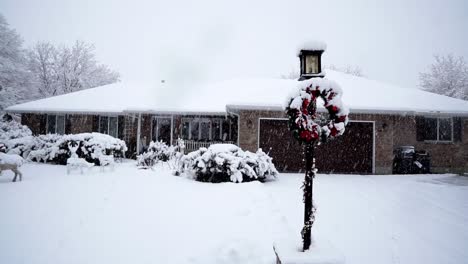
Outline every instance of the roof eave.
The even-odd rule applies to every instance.
[[[465,112],[461,111],[445,111],[423,110],[405,109],[401,110],[397,109],[377,109],[355,108],[350,108],[350,113],[363,114],[378,114],[401,115],[424,115],[453,116],[468,117],[468,111]],[[284,108],[278,105],[266,105],[262,106],[248,105],[226,105],[228,112],[237,112],[240,110],[252,110],[275,111],[284,111]],[[316,109],[320,112],[324,112],[326,111],[325,107]]]

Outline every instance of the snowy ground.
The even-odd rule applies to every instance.
[[[100,172],[99,167],[86,174],[75,173],[67,175],[65,166],[27,164],[22,167],[24,175],[22,183],[11,183],[12,174],[4,172],[0,179],[0,263],[260,263],[273,263],[272,242],[286,236],[298,240],[302,220],[301,185],[302,175],[282,174],[279,181],[263,184],[256,182],[240,184],[214,184],[200,183],[171,175],[167,169],[149,170],[137,170],[132,162],[117,165],[114,172]],[[318,206],[317,221],[312,230],[318,240],[327,239],[342,252],[348,263],[465,263],[468,258],[468,178],[449,175],[390,176],[319,175],[315,183],[315,195]]]

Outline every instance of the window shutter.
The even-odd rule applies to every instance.
[[[453,132],[454,140],[455,142],[459,142],[462,141],[462,121],[463,121],[461,117],[454,117],[453,120]]]
[[[124,123],[125,121],[124,116],[118,116],[118,138],[123,140],[124,136]]]
[[[425,118],[420,116],[416,116],[416,140],[419,141],[424,141],[425,139]]]

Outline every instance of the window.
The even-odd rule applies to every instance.
[[[423,141],[436,141],[449,142],[453,141],[453,137],[454,133],[453,132],[454,128],[453,123],[453,119],[451,118],[426,117],[417,119],[417,134],[418,140]]]
[[[116,138],[118,137],[118,117],[109,117],[109,123],[108,128],[109,126],[109,130],[108,134]]]
[[[100,116],[99,119],[99,130],[98,128],[99,133],[106,134],[107,134],[113,137],[118,137],[118,117],[114,117]]]
[[[182,122],[181,135],[182,139],[186,139],[186,140],[190,138],[190,121],[188,120],[182,120]]]
[[[190,139],[194,140],[198,140],[199,138],[199,118],[196,118],[192,120],[190,126]]]
[[[438,140],[441,141],[452,141],[453,129],[452,119],[450,118],[440,118],[438,119],[439,123],[439,125],[438,132],[439,130]]]
[[[47,115],[47,131],[45,131],[49,134],[65,134],[65,115]]]
[[[172,121],[170,117],[155,117],[153,120],[153,125],[152,129],[153,137],[152,136],[153,141],[162,141],[166,143],[166,144],[170,144],[171,142],[171,134],[172,124],[171,126]]]
[[[227,141],[232,140],[231,136],[231,123],[228,119],[214,118],[200,118],[183,118],[181,122],[180,129],[180,136],[184,139],[192,140],[209,141]]]
[[[210,132],[211,126],[211,122],[208,120],[204,120],[200,122],[200,134],[199,139],[203,141],[207,141],[211,139],[210,138],[211,130]]]
[[[229,120],[223,120],[222,127],[222,138],[220,138],[224,141],[229,141],[231,139],[230,130],[231,122],[230,124]]]
[[[99,121],[99,133],[106,134],[108,134],[109,122],[108,117],[102,116],[100,116]]]
[[[437,133],[437,118],[425,118],[425,126],[426,130],[425,131],[425,135],[424,140],[434,140],[434,141],[438,139]]]
[[[212,139],[215,141],[220,141],[221,139],[221,135],[222,131],[221,128],[222,120],[218,119],[212,122]]]

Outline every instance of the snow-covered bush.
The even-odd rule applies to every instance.
[[[40,135],[36,137],[32,137],[30,141],[25,141],[26,144],[22,145],[23,149],[23,156],[28,160],[32,161],[43,162],[54,161],[60,164],[64,164],[60,162],[60,157],[65,157],[67,154],[67,150],[58,148],[60,147],[58,143],[62,137],[62,135],[54,134],[47,134],[45,135]]]
[[[20,138],[32,135],[32,131],[26,126],[19,123],[12,119],[8,120],[9,119],[2,119],[4,118],[0,119],[0,142],[4,142],[13,139]]]
[[[176,152],[176,147],[172,146],[169,146],[165,143],[161,141],[151,141],[147,150],[143,153],[137,156],[137,166],[145,168],[149,168],[153,166],[159,162],[167,162],[175,156]]]
[[[51,161],[56,163],[66,165],[67,159],[71,157],[71,152],[68,146],[78,146],[76,153],[80,159],[82,158],[99,166],[99,158],[103,155],[112,155],[118,158],[124,157],[124,154],[127,150],[125,142],[111,136],[99,133],[82,133],[80,134],[58,135],[55,134],[41,135],[35,138],[34,148],[28,156],[28,160],[39,161]]]
[[[3,144],[5,151],[11,154],[17,154],[22,156],[27,151],[26,155],[30,153],[27,150],[31,148],[32,132],[28,127],[21,124],[12,119],[0,118],[0,144]]]
[[[69,143],[79,146],[77,153],[79,158],[83,158],[98,165],[100,155],[112,155],[117,158],[122,158],[127,150],[125,142],[111,136],[99,133],[87,133],[63,135],[53,134],[34,136],[29,128],[13,120],[4,120],[0,121],[0,143],[2,150],[9,154],[17,154],[28,160],[43,162],[54,162],[60,164],[66,164],[66,160],[70,157],[71,153],[69,149]]]
[[[189,153],[181,158],[180,166],[176,174],[185,173],[196,180],[203,182],[212,182],[216,183],[221,182],[246,182],[256,180],[263,181],[276,179],[278,173],[270,157],[260,149],[255,153],[244,151],[238,147],[232,144],[215,144],[207,148],[200,148],[199,150]]]

